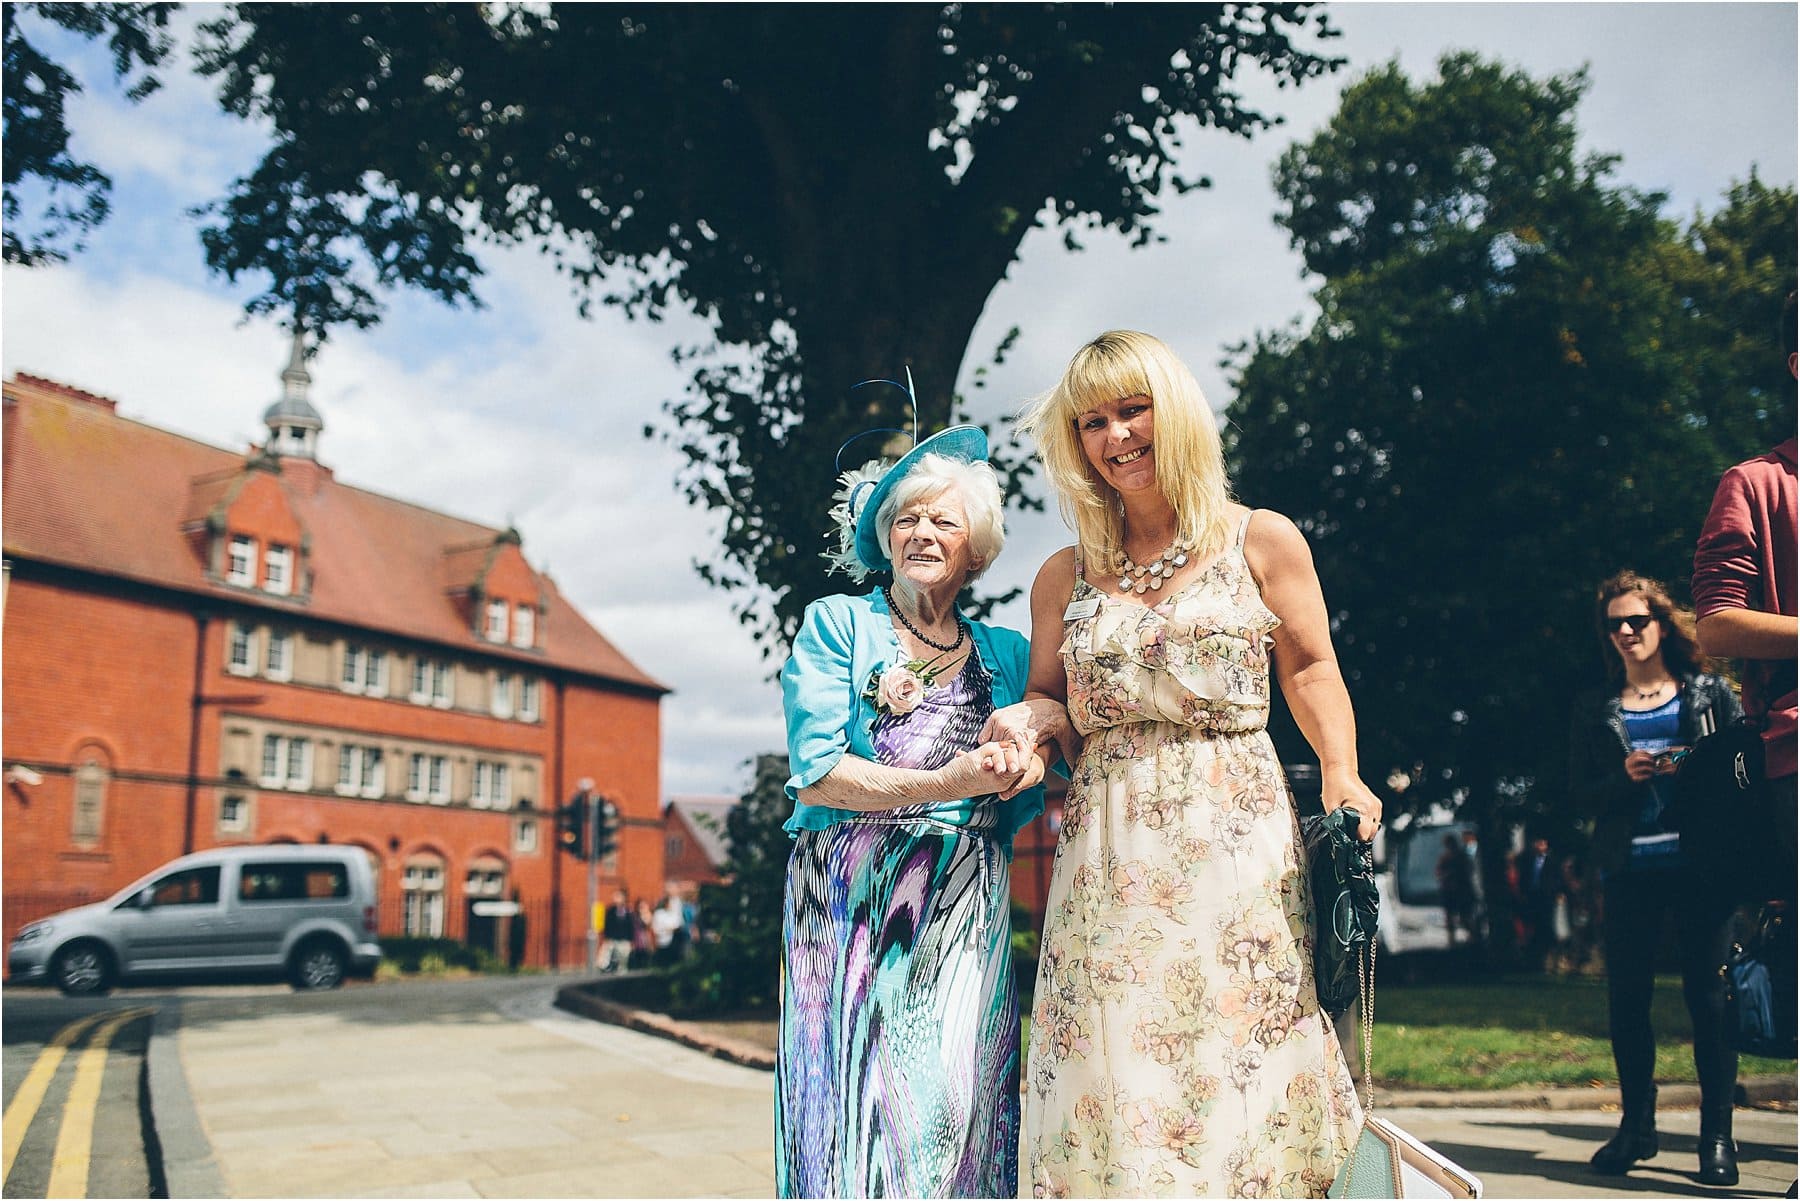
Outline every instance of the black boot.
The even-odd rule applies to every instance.
[[[1638,1161],[1654,1158],[1659,1149],[1655,1121],[1655,1090],[1652,1086],[1647,1096],[1635,1104],[1626,1105],[1618,1132],[1591,1156],[1590,1166],[1596,1173],[1604,1175],[1624,1175]]]
[[[1700,1138],[1698,1155],[1699,1163],[1698,1182],[1709,1185],[1730,1186],[1738,1184],[1739,1176],[1735,1144],[1729,1134],[1703,1133]]]

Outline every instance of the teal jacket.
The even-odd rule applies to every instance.
[[[885,595],[878,589],[864,596],[834,595],[810,604],[781,675],[791,772],[785,788],[796,809],[784,827],[790,834],[819,829],[858,815],[855,811],[800,803],[799,791],[820,781],[848,753],[877,762],[872,739],[876,710],[862,694],[872,672],[904,660]],[[969,622],[976,655],[991,676],[995,707],[1005,707],[1023,699],[1028,671],[1029,643],[1018,631]],[[1010,857],[1013,834],[1043,810],[1043,789],[1039,785],[1002,803],[998,834]],[[974,807],[972,798],[937,806],[932,816],[955,825]]]

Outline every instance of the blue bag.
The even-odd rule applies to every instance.
[[[1755,931],[1746,943],[1734,943],[1732,955],[1721,970],[1726,984],[1725,1011],[1726,1039],[1739,1053],[1784,1059],[1797,1059],[1796,981],[1793,930],[1788,915],[1777,905],[1764,906]]]

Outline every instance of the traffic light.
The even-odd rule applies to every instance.
[[[598,860],[604,860],[617,850],[616,836],[618,821],[618,812],[616,807],[611,801],[602,799],[598,812],[598,821],[592,841],[592,856]]]
[[[587,828],[587,799],[585,795],[579,794],[559,809],[556,819],[558,845],[562,850],[578,859],[586,860],[588,847]]]

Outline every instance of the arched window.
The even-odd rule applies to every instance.
[[[106,792],[110,776],[105,764],[97,755],[90,753],[80,763],[75,772],[75,787],[71,821],[71,838],[75,843],[89,845],[97,844],[101,840],[104,824]]]

